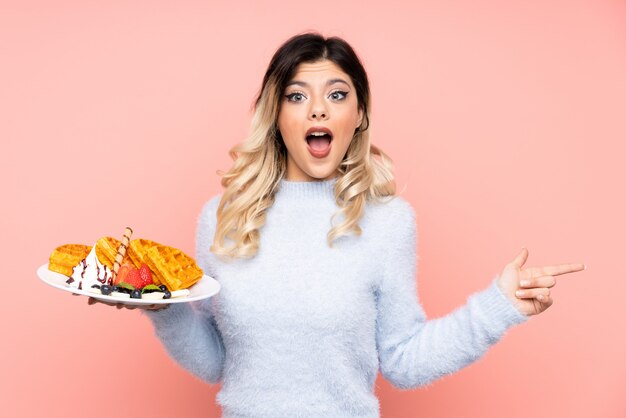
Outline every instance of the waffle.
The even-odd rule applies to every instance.
[[[163,245],[157,244],[148,248],[144,256],[146,263],[153,273],[153,280],[156,276],[161,283],[166,285],[170,291],[189,288],[201,279],[203,275],[202,271],[197,265],[194,259],[189,256],[178,249]]]
[[[130,242],[128,250],[127,248],[127,253],[134,265],[138,268],[144,263],[147,264],[146,257],[147,250],[151,247],[159,245],[163,245],[153,241],[145,239],[135,239]]]
[[[73,267],[77,265],[81,260],[85,259],[91,250],[92,247],[80,244],[66,244],[56,248],[53,252],[50,257],[48,269],[55,272],[63,274],[67,276],[71,276],[73,272]]]
[[[121,242],[115,238],[109,237],[104,237],[99,239],[96,243],[96,255],[99,261],[110,269],[114,268],[113,267],[118,249]]]

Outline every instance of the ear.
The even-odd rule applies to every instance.
[[[359,115],[358,118],[357,125],[356,123],[355,129],[358,129],[361,125],[363,121],[364,114],[363,109],[359,107],[358,114]]]

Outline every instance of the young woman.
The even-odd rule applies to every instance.
[[[396,387],[411,388],[424,385],[474,362],[510,328],[547,309],[552,303],[550,292],[556,275],[583,270],[582,264],[524,268],[528,253],[525,249],[483,290],[470,296],[466,304],[444,317],[428,321],[416,296],[416,225],[414,211],[408,202],[396,195],[388,157],[369,141],[370,97],[367,74],[352,48],[342,39],[306,34],[291,38],[279,48],[270,62],[257,100],[249,139],[232,149],[233,167],[222,176],[223,193],[210,200],[201,211],[197,232],[197,260],[202,269],[221,283],[221,293],[201,303],[173,305],[166,309],[147,312],[163,345],[178,363],[207,382],[223,384],[217,398],[225,417],[379,417],[379,404],[373,389],[378,370]]]

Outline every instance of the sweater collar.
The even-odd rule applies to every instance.
[[[285,197],[303,198],[310,197],[329,197],[334,199],[334,191],[337,177],[327,180],[305,181],[290,181],[283,178],[280,180],[278,194]]]

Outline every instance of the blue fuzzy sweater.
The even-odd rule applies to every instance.
[[[337,211],[333,181],[291,182],[282,179],[274,204],[267,212],[266,224],[260,230],[260,249],[253,259],[224,262],[209,252],[216,225],[216,211],[220,195],[209,201],[200,215],[197,236],[197,260],[202,269],[220,282],[221,290],[215,297],[193,304],[176,304],[165,310],[148,313],[158,336],[172,357],[182,366],[205,381],[222,385],[216,401],[223,407],[223,417],[379,417],[379,403],[373,391],[378,371],[395,386],[404,389],[425,385],[478,359],[511,327],[527,320],[503,295],[493,280],[486,289],[470,296],[465,305],[444,317],[428,320],[416,295],[416,223],[413,208],[400,196],[387,203],[369,203],[360,224],[363,234],[339,237],[333,249],[326,245],[331,216]]]

